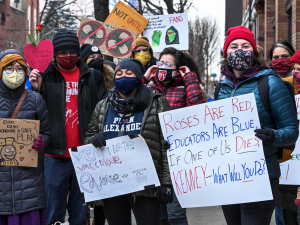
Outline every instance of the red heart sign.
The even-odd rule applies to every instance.
[[[38,70],[43,73],[46,70],[50,63],[53,57],[54,51],[53,45],[51,41],[49,40],[44,40],[39,43],[37,47],[36,47],[31,44],[27,44],[24,49],[24,52],[25,58],[30,67],[31,67]]]
[[[20,157],[20,161],[23,161],[24,159],[24,157]]]

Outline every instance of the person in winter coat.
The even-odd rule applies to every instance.
[[[175,109],[204,103],[204,100],[197,76],[195,72],[191,72],[189,67],[190,67],[197,71],[197,67],[190,57],[185,55],[183,52],[171,47],[164,49],[160,54],[159,60],[156,65],[153,66],[148,69],[143,78],[143,83],[148,84],[156,93],[161,94],[167,99],[172,109]],[[183,225],[188,223],[186,215],[186,209],[181,208],[181,207],[174,192],[173,200],[174,199],[172,203],[166,206],[162,206],[161,215],[162,224],[181,224]]]
[[[38,151],[38,165],[36,168],[30,167],[8,166],[2,166],[6,164],[1,162],[0,171],[0,225],[25,225],[29,224],[42,225],[46,225],[46,203],[44,179],[44,156],[43,149],[49,144],[51,131],[48,119],[48,113],[45,102],[41,96],[37,93],[29,90],[26,95],[21,107],[17,115],[16,119],[40,120],[40,124],[39,137],[36,138],[32,147],[34,151]],[[17,50],[9,49],[0,53],[0,118],[11,118],[21,97],[25,90],[25,85],[27,73],[27,65],[23,56]],[[13,142],[6,139],[6,146],[0,146],[1,150],[8,149]],[[15,148],[10,148],[11,151]]]
[[[158,113],[170,110],[170,106],[165,98],[158,94],[152,93],[147,86],[142,84],[142,77],[144,73],[144,68],[141,62],[135,59],[123,59],[117,66],[115,72],[115,81],[116,87],[110,90],[107,98],[98,103],[91,119],[84,143],[87,144],[91,143],[96,147],[101,147],[105,145],[105,140],[125,135],[141,134],[149,147],[153,162],[160,180],[161,186],[137,192],[110,198],[103,200],[104,206],[104,213],[110,225],[131,225],[131,210],[133,211],[138,225],[151,225],[160,223],[160,203],[168,203],[172,201],[173,195],[173,191],[167,158],[167,151],[162,149],[164,143],[159,120]],[[129,118],[130,124],[136,124],[135,129],[128,130],[126,125]],[[119,129],[110,130],[110,127],[115,127],[119,125]],[[121,121],[118,125],[115,121]]]
[[[50,143],[45,150],[45,180],[47,199],[47,224],[52,224],[58,221],[62,223],[65,221],[66,208],[68,207],[69,219],[69,224],[86,224],[86,213],[87,207],[82,205],[81,193],[68,149],[77,146],[81,146],[93,111],[97,103],[107,96],[107,92],[102,73],[96,70],[92,74],[87,66],[79,59],[80,51],[80,46],[78,38],[75,33],[67,30],[60,30],[53,36],[54,58],[45,72],[42,76],[36,69],[32,70],[30,80],[33,90],[37,90],[40,85],[40,92],[46,103],[49,111],[49,116],[51,128],[51,136]],[[70,191],[69,197],[67,202],[67,195]]]
[[[143,37],[143,36],[138,38],[133,42],[132,47],[132,53],[131,58],[134,58],[140,60],[143,65],[146,71],[147,70],[152,66],[157,64],[156,63],[157,59],[153,56],[153,50],[151,46],[147,37]]]
[[[292,69],[292,75],[295,79],[295,81],[297,85],[298,93],[300,93],[300,50],[299,50],[291,57],[290,61]]]
[[[269,177],[273,196],[273,200],[239,204],[225,205],[221,206],[228,225],[245,225],[256,224],[265,225],[269,224],[278,198],[280,170],[278,155],[278,149],[283,146],[291,145],[295,143],[298,137],[298,129],[297,116],[294,107],[293,99],[284,83],[274,70],[265,68],[265,61],[259,56],[253,34],[248,28],[241,26],[229,28],[227,34],[227,38],[224,44],[224,59],[222,62],[222,74],[226,76],[226,79],[220,83],[220,88],[218,94],[215,93],[215,99],[219,100],[250,93],[254,93],[258,110],[259,118],[261,122],[262,128],[255,130],[256,136],[262,140]],[[262,102],[259,91],[257,81],[266,75],[268,77],[270,106],[274,122],[266,110]],[[277,123],[277,129],[273,126]]]
[[[116,66],[114,63],[106,60],[104,60],[104,56],[102,55],[101,51],[98,47],[90,45],[91,44],[84,44],[83,46],[82,44],[80,58],[89,68],[93,68],[99,71],[103,74],[104,79],[108,92],[114,85],[113,78],[114,74],[114,70]]]
[[[285,41],[281,41],[274,44],[270,50],[269,57],[272,61],[271,68],[273,68],[281,78],[284,81],[288,82],[291,86],[290,88],[294,90],[294,94],[297,95],[298,91],[295,77],[292,72],[293,68],[292,67],[292,61],[295,60],[294,53],[295,55],[295,50],[289,42]],[[296,185],[279,185],[279,194],[276,209],[276,218],[278,213],[280,216],[280,211],[279,206],[282,210],[283,224],[288,225],[297,225],[297,208],[295,205],[294,201],[296,197],[298,186]],[[294,149],[295,145],[290,146],[283,148],[283,159],[288,160],[292,158],[291,154]],[[280,162],[282,161],[280,158]]]

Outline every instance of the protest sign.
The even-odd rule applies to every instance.
[[[189,50],[188,25],[188,18],[186,13],[182,14],[157,15],[149,16],[145,16],[149,21],[148,25],[144,28],[143,36],[146,36],[149,40],[154,52],[161,52],[164,48],[169,47],[173,47],[179,50]]]
[[[233,204],[261,201],[273,199],[261,140],[256,137],[254,130],[260,127],[255,98],[253,93],[245,95],[193,106],[161,113],[159,115],[162,131],[165,139],[169,142],[171,147],[168,151],[168,159],[173,186],[175,192],[181,205],[183,208]]]
[[[299,103],[300,99],[300,95],[296,95],[295,98],[296,103],[297,113],[298,120],[300,120],[300,101]]]
[[[53,45],[51,41],[49,40],[44,40],[39,43],[37,47],[36,47],[31,44],[27,44],[24,49],[24,55],[26,60],[28,64],[31,68],[36,69],[43,73],[48,67],[53,57],[54,51]]]
[[[0,166],[14,166],[33,167],[37,167],[38,159],[38,152],[31,148],[34,143],[34,139],[39,137],[39,131],[40,121],[33,120],[13,119],[0,119]]]
[[[140,35],[148,23],[148,19],[147,19],[136,11],[121,1],[118,1],[118,2],[113,9],[105,21],[106,24],[109,24],[115,26],[121,27],[130,30],[135,31],[138,33],[138,37]]]
[[[128,136],[124,136],[112,139],[106,140],[106,146],[100,149],[95,148],[92,144],[85,145],[80,147],[69,149],[71,157],[75,170],[80,189],[84,196],[86,202],[109,198],[134,192],[146,189],[150,187],[160,186],[159,180],[157,174],[149,149],[144,139],[139,135],[132,135]]]
[[[123,28],[117,27],[94,20],[91,20],[87,18],[82,18],[78,32],[78,37],[81,45],[86,44],[90,44],[96,46],[101,50],[102,54],[113,56],[122,59],[131,56],[131,47],[133,42],[137,36],[137,32],[128,30]]]

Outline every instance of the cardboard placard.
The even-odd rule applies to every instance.
[[[0,166],[14,166],[33,167],[37,167],[38,163],[38,152],[31,148],[34,143],[34,139],[39,137],[39,131],[40,121],[34,120],[12,119],[7,119],[1,118],[0,121]]]
[[[188,17],[186,12],[181,14],[156,15],[150,16],[145,16],[149,21],[148,25],[144,28],[143,36],[147,37],[152,47],[154,52],[162,52],[164,48],[173,47],[179,50],[189,50],[188,25]]]
[[[295,97],[297,112],[297,117],[299,121],[300,119],[300,94],[298,95],[296,95]]]
[[[133,42],[137,36],[137,32],[128,30],[123,28],[117,27],[94,20],[91,20],[87,18],[82,18],[78,32],[78,37],[81,45],[86,44],[90,44],[96,46],[101,50],[102,54],[113,56],[122,59],[128,57],[130,57],[131,53],[131,47]]]
[[[50,63],[53,58],[54,52],[53,43],[49,40],[45,40],[40,42],[39,43],[37,47],[36,47],[31,44],[27,44],[24,49],[24,55],[27,62],[31,68],[36,69],[43,73],[48,67]]]
[[[262,141],[255,136],[254,130],[261,127],[258,115],[255,97],[253,93],[245,95],[193,106],[183,108],[161,113],[159,113],[160,122],[165,140],[169,142],[171,147],[168,151],[168,159],[173,186],[175,192],[180,203],[183,208],[212,206],[262,201],[273,199],[262,143]]]
[[[160,184],[154,164],[148,147],[144,139],[139,135],[131,135],[129,136],[124,136],[112,139],[106,140],[106,146],[99,149],[90,144],[75,148],[69,149],[70,155],[75,169],[76,175],[81,192],[83,193],[85,202],[89,202],[97,200],[109,198],[134,192],[146,189],[148,187],[160,186]]]
[[[121,1],[118,1],[118,2],[113,9],[105,21],[105,23],[115,26],[121,27],[129,30],[136,31],[139,37],[148,23],[150,21],[149,20],[127,5]]]

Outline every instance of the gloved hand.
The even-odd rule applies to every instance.
[[[275,138],[275,132],[271,129],[263,127],[261,129],[257,129],[253,131],[257,134],[254,135],[259,138],[263,141],[263,146],[268,146],[274,142]]]
[[[95,136],[91,138],[91,142],[97,149],[97,147],[100,148],[103,146],[106,146],[106,143],[104,135],[101,133],[96,133],[98,134],[94,135]]]
[[[39,151],[43,150],[44,145],[44,141],[42,137],[42,134],[39,134],[39,137],[35,139],[34,138],[34,143],[32,147],[34,149],[39,152]]]
[[[160,186],[158,191],[157,194],[157,198],[158,202],[162,203],[160,204],[165,204],[172,203],[173,199],[173,188],[171,186],[167,186],[161,185],[163,186]]]
[[[160,40],[162,33],[162,31],[157,31],[156,29],[153,33],[151,39],[152,37],[152,46],[155,47],[159,46],[160,44]]]
[[[164,140],[162,142],[162,150],[168,150],[170,147],[170,145],[168,141]]]

